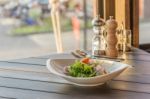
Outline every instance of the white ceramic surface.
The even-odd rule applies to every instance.
[[[108,74],[92,77],[87,78],[75,77],[69,76],[63,73],[63,68],[64,66],[68,66],[74,63],[76,59],[48,59],[47,62],[47,67],[50,72],[61,77],[65,79],[71,83],[79,86],[95,86],[100,85],[116,77],[117,76],[129,67],[130,67],[129,65],[118,62],[111,61],[105,60],[99,60],[100,63],[101,61],[101,66],[103,66],[106,70],[108,73]]]

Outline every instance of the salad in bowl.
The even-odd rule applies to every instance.
[[[82,86],[95,86],[103,84],[109,81],[117,76],[129,67],[132,67],[128,65],[120,62],[111,61],[107,60],[86,58],[81,58],[83,59],[48,59],[47,62],[47,67],[50,72],[65,79],[66,80],[70,83],[75,85]]]
[[[80,60],[77,60],[72,64],[68,66],[65,66],[64,69],[64,73],[67,75],[74,77],[92,77],[102,75],[107,74],[107,70],[106,72],[105,68],[102,67],[100,62],[96,60],[88,58],[84,58]]]

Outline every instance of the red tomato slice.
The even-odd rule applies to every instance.
[[[89,58],[84,58],[80,61],[86,64],[88,64],[90,60]]]

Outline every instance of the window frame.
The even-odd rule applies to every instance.
[[[118,21],[118,25],[121,26],[122,21],[124,24],[125,29],[131,29],[132,31],[132,45],[135,47],[139,47],[139,0],[94,0],[93,4],[94,10],[94,17],[95,15],[100,13],[100,14],[105,20],[109,18],[109,16],[114,16],[117,21]]]

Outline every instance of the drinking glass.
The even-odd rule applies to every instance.
[[[131,41],[132,43],[131,39],[132,41],[131,36],[131,30],[130,29],[126,29],[125,31],[124,29],[123,38],[123,52],[126,52],[131,51],[131,46],[132,48]]]

